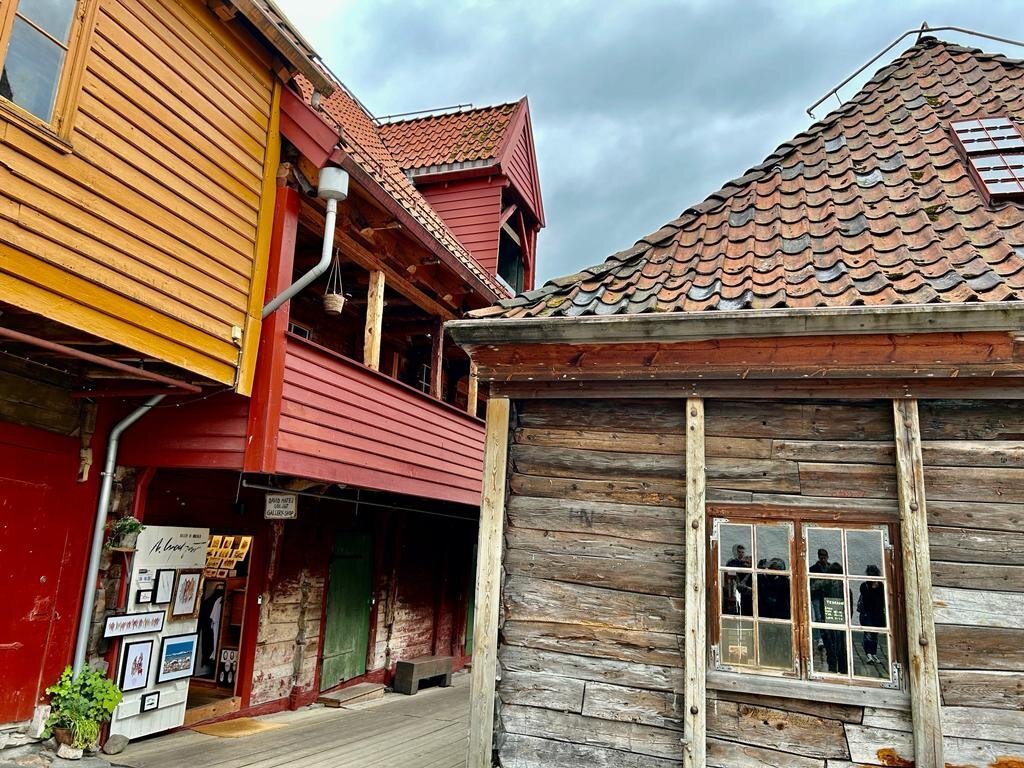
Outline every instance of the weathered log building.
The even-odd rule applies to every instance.
[[[900,765],[1004,768],[1024,764],[1024,464],[1021,330],[1024,323],[1024,64],[925,37],[879,73],[851,100],[679,218],[603,263],[447,325],[490,386],[477,589],[469,768],[555,766],[844,768]]]

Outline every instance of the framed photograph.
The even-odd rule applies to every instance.
[[[228,578],[230,573],[228,569],[220,569],[216,571],[216,578]]]
[[[194,616],[198,607],[202,574],[202,569],[183,569],[178,572],[173,598],[170,609],[170,618],[181,618]]]
[[[133,641],[125,642],[122,653],[122,659],[118,686],[124,692],[145,688],[148,683],[154,640]]]
[[[117,614],[106,617],[104,625],[104,638],[119,637],[163,631],[165,613],[163,610],[155,611],[126,614]]]
[[[171,602],[174,592],[175,577],[177,572],[175,569],[157,569],[155,576],[154,596],[153,603],[159,605],[165,605]]]
[[[216,569],[221,567],[222,559],[218,557],[207,558],[206,566],[205,567],[209,569]]]
[[[138,604],[151,604],[153,601],[153,589],[140,589],[136,591],[136,598],[135,602]]]
[[[221,548],[222,544],[222,535],[212,535],[209,540],[208,550],[216,550]]]
[[[252,536],[245,536],[240,539],[237,549],[239,553],[245,553],[248,551]]]
[[[164,637],[162,642],[156,682],[161,683],[189,677],[193,674],[196,660],[198,644],[198,633],[194,632],[186,634]]]
[[[153,711],[159,708],[160,695],[160,691],[153,691],[142,694],[140,701],[140,713],[143,713]]]
[[[229,550],[233,548],[235,543],[235,536],[224,536],[222,542],[222,547]]]

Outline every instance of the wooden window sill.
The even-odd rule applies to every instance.
[[[44,124],[33,117],[21,114],[16,108],[0,100],[0,143],[6,143],[8,134],[12,131],[19,130],[31,136],[63,154],[70,154],[73,150],[71,143],[65,138],[54,131],[48,124]]]
[[[904,691],[884,688],[864,687],[759,675],[714,671],[707,671],[706,689],[816,701],[831,703],[906,711],[910,711],[910,696]]]

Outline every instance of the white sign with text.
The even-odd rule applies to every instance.
[[[283,493],[268,493],[266,496],[265,519],[270,520],[274,520],[297,519],[297,497],[295,494]]]

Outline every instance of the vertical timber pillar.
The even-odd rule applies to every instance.
[[[470,366],[467,387],[467,413],[471,416],[476,417],[478,409],[478,400],[479,388],[477,364],[471,361]]]
[[[941,709],[930,563],[929,545],[921,443],[917,401],[913,399],[893,400],[902,557],[905,586],[905,603],[908,656],[908,674],[912,709],[915,764],[922,767],[944,765],[941,725]]]
[[[505,500],[510,404],[509,398],[494,397],[488,400],[486,411],[486,430],[483,481],[479,527],[471,685],[469,742],[467,768],[489,768],[492,764],[492,751],[500,592],[503,525]]]
[[[706,568],[705,461],[704,404],[702,398],[691,398],[686,401],[685,471],[686,475],[685,539],[684,690],[683,745],[683,768],[704,768],[706,761],[706,632],[707,619],[705,574]]]
[[[364,364],[368,367],[379,371],[384,300],[385,276],[384,272],[380,270],[370,271],[370,277],[367,298],[366,320],[364,335]]]

